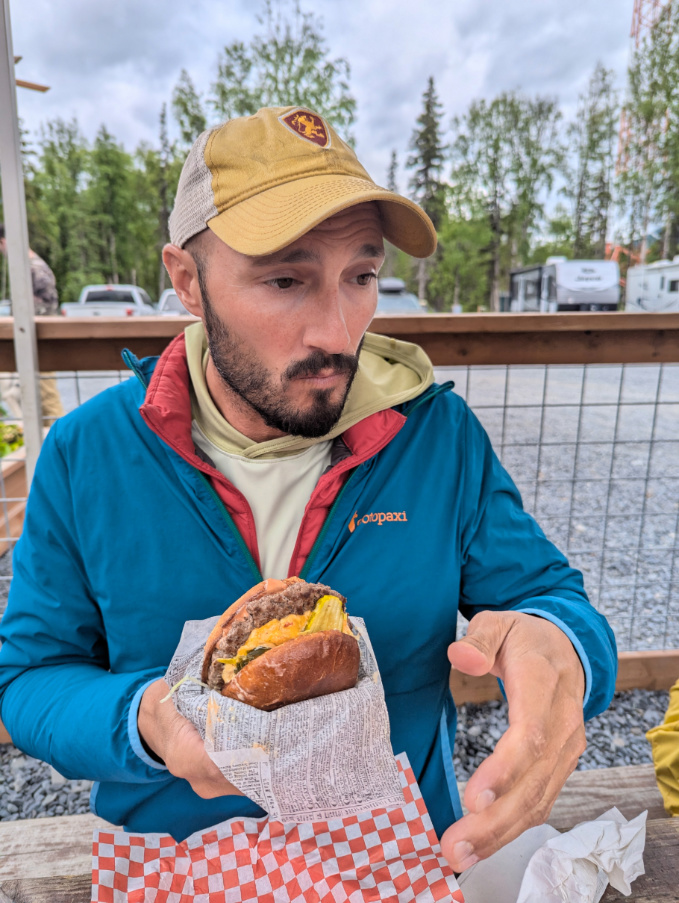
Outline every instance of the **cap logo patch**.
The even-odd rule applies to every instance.
[[[326,148],[330,146],[330,136],[323,120],[317,115],[307,110],[299,109],[279,118],[280,121],[301,138],[317,145],[322,148]]]

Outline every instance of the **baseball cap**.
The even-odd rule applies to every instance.
[[[251,116],[233,119],[207,130],[196,139],[184,163],[169,224],[171,242],[181,247],[192,237],[208,227],[229,246],[244,255],[261,256],[279,251],[332,215],[357,204],[372,201],[378,202],[385,239],[409,254],[423,259],[436,249],[436,231],[429,217],[417,204],[376,184],[359,162],[354,152],[321,116],[303,107],[263,108]]]

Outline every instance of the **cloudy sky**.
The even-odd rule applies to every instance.
[[[434,75],[448,124],[452,116],[463,114],[471,100],[513,89],[558,96],[565,114],[570,117],[598,59],[616,72],[620,89],[624,88],[633,0],[302,0],[302,7],[321,17],[330,54],[348,59],[352,69],[351,86],[358,105],[355,132],[359,156],[377,181],[385,179],[392,147],[403,162],[428,76]],[[41,124],[52,117],[77,118],[86,137],[93,138],[102,122],[131,151],[141,140],[155,142],[161,105],[169,99],[182,67],[188,70],[199,90],[208,91],[222,46],[238,39],[246,42],[260,28],[256,19],[262,0],[116,0],[110,4],[91,0],[10,0],[15,54],[23,56],[16,77],[51,85],[47,94],[18,89],[19,111],[25,125],[36,138]]]

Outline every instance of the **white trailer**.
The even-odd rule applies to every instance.
[[[679,311],[679,255],[672,260],[661,260],[648,264],[628,268],[627,274],[625,310],[630,311],[667,312]]]
[[[608,311],[617,309],[620,296],[620,278],[618,264],[612,261],[598,260],[569,260],[563,257],[549,257],[545,264],[521,268],[510,273],[510,310],[518,312]]]

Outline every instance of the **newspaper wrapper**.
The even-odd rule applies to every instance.
[[[398,757],[398,777],[403,799],[401,806],[315,823],[283,823],[270,819],[231,819],[177,843],[168,835],[96,830],[93,838],[92,903],[286,903],[373,903],[377,900],[400,903],[464,903],[464,898],[451,869],[441,854],[433,826],[405,754]]]
[[[388,713],[376,660],[362,619],[350,619],[357,633],[361,655],[357,687],[265,712],[201,687],[200,683],[204,645],[217,618],[187,622],[165,678],[171,687],[187,675],[195,680],[183,682],[174,695],[177,710],[195,725],[205,741],[206,750],[226,778],[275,819],[286,822],[319,821],[402,804],[402,793],[390,740]]]
[[[459,882],[468,903],[551,903],[598,903],[609,884],[626,895],[630,893],[632,882],[644,872],[642,854],[644,849],[646,812],[629,821],[614,807],[595,820],[582,823],[562,834],[548,824],[531,828],[491,856],[468,869],[460,877]]]

